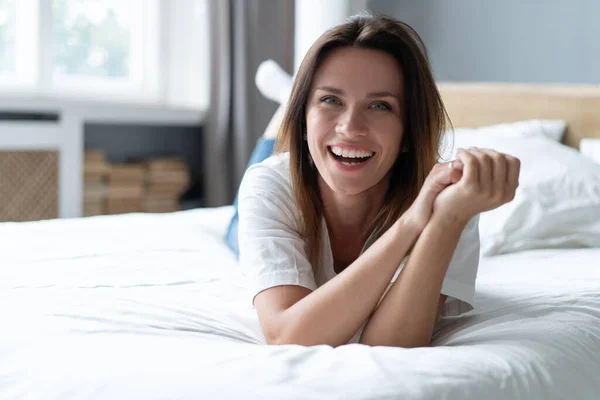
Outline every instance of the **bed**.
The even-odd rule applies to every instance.
[[[461,316],[444,318],[436,325],[432,347],[410,349],[366,346],[354,343],[338,347],[266,346],[254,311],[249,304],[243,273],[223,239],[234,208],[230,206],[157,214],[133,214],[0,224],[0,316],[0,399],[404,399],[597,399],[600,392],[600,245],[543,247],[526,244],[481,258],[476,290],[475,310]],[[547,87],[509,87],[505,85],[441,85],[454,126],[473,127],[528,118],[564,118],[569,126],[563,142],[575,147],[580,137],[600,136],[598,109],[600,89],[590,88],[561,90],[553,96]],[[553,108],[554,102],[575,102],[578,106]],[[470,121],[460,116],[461,109],[471,118],[475,111],[480,119]],[[515,104],[515,92],[518,99],[525,99],[526,106]],[[495,105],[485,102],[493,93]],[[550,110],[550,115],[539,114],[539,109]],[[586,231],[587,238],[600,232]],[[597,229],[593,222],[586,228]]]

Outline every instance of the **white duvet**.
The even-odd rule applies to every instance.
[[[436,329],[434,347],[414,349],[371,347],[355,344],[338,347],[266,346],[244,288],[245,283],[234,258],[221,240],[232,208],[226,207],[159,215],[140,214],[0,225],[0,399],[447,399],[598,399],[600,393],[600,249],[540,250],[482,259],[478,278],[475,310],[461,317],[444,319]]]

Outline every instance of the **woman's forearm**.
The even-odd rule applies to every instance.
[[[466,223],[448,220],[434,214],[417,241],[407,263],[392,286],[387,293],[365,327],[360,342],[366,344],[405,347],[417,347],[429,345],[437,314],[441,288],[449,264]]]
[[[335,346],[347,343],[358,330],[373,311],[405,255],[419,234],[418,228],[401,218],[369,248],[340,274],[284,311],[279,322],[280,331],[277,343],[293,343],[306,345],[325,344]]]

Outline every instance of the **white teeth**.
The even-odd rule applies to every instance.
[[[338,156],[342,156],[343,151],[342,150],[342,149],[336,146],[331,146],[330,148],[332,152],[333,153]]]
[[[343,157],[348,158],[362,158],[371,157],[373,154],[373,152],[370,152],[358,150],[352,150],[344,149],[340,147],[336,146],[331,146],[330,148],[333,154]]]

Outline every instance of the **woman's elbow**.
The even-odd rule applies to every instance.
[[[303,335],[287,334],[280,334],[278,335],[271,335],[269,338],[265,337],[268,345],[293,345],[310,346],[328,344],[312,340]]]
[[[263,329],[263,334],[268,345],[303,345],[303,338],[288,329],[284,329],[283,327],[274,327],[274,326],[269,329]]]
[[[431,344],[431,336],[416,336],[412,337],[402,336],[369,335],[361,337],[359,343],[370,346],[382,346],[391,347],[410,348],[429,347]]]
[[[381,341],[376,340],[372,341],[362,341],[359,343],[369,346],[379,346],[392,347],[407,348],[411,348],[430,347],[430,343],[421,341],[417,342],[393,341]]]
[[[265,335],[265,338],[268,345],[303,345],[302,340],[294,335],[288,333],[280,332],[278,333],[272,333],[269,335]]]
[[[265,338],[268,345],[294,345],[309,346],[324,345],[336,347],[344,343],[330,343],[325,337],[311,337],[302,329],[291,329],[282,329],[277,332],[270,332],[270,334],[265,334]]]
[[[277,345],[292,344],[296,343],[292,343],[292,339],[280,329],[270,328],[272,329],[263,329],[263,335],[267,344],[270,345]]]

